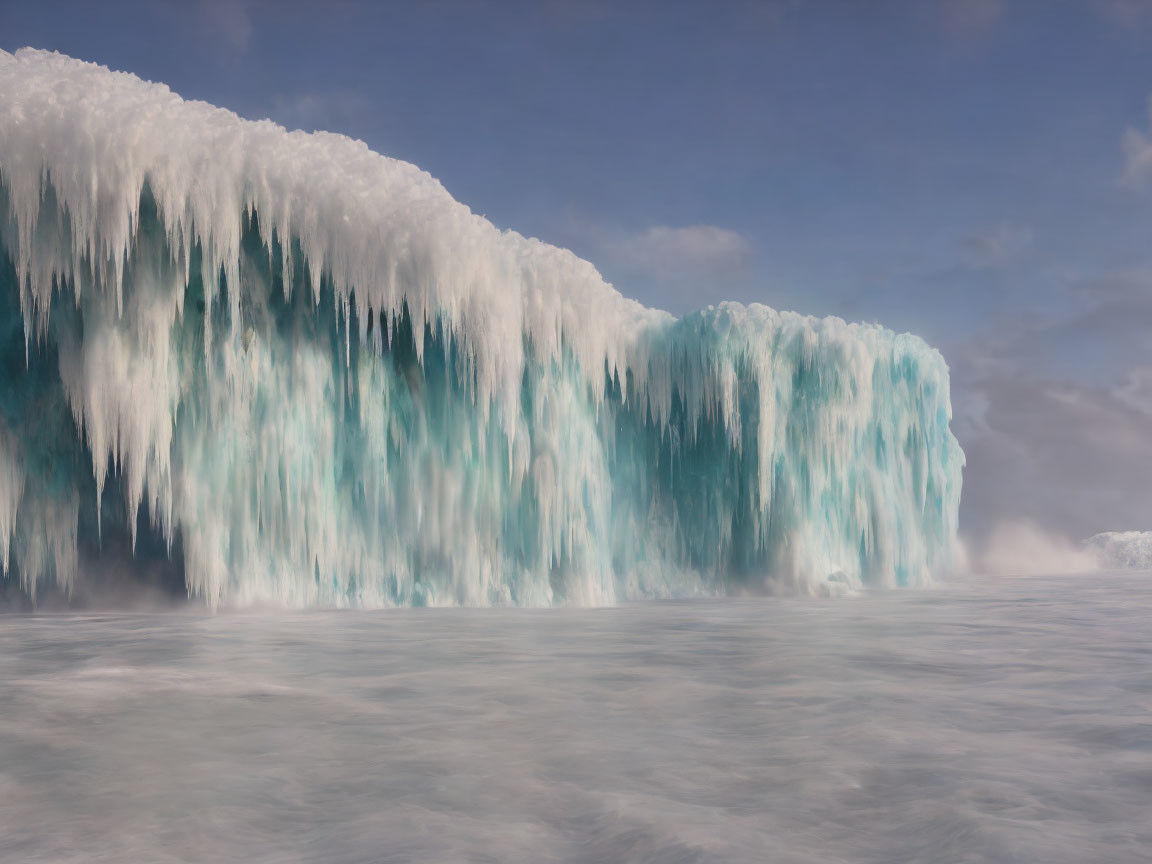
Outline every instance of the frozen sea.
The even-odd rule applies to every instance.
[[[837,600],[769,599],[678,602],[589,610],[417,610],[211,615],[201,612],[0,615],[0,860],[7,862],[569,862],[596,861],[899,862],[1136,862],[1152,860],[1152,573],[966,580],[930,590],[867,593]]]

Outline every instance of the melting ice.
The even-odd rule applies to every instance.
[[[99,558],[107,536],[125,534],[138,554],[158,548],[181,565],[188,592],[216,605],[607,604],[623,599],[771,590],[829,593],[864,584],[917,585],[951,564],[964,456],[950,431],[949,373],[941,356],[919,339],[880,328],[726,303],[676,319],[625,298],[574,254],[496,227],[452,199],[432,176],[340,135],[292,132],[177,96],[165,87],[59,55],[28,49],[0,56],[0,562],[30,596],[48,582],[69,590],[84,552]]]

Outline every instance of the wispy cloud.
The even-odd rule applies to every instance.
[[[1152,141],[1148,134],[1133,127],[1129,127],[1122,136],[1121,145],[1124,158],[1124,173],[1126,181],[1132,186],[1144,186],[1152,172]],[[1152,99],[1149,103],[1149,116],[1152,120]]]
[[[968,457],[962,506],[965,529],[978,537],[985,537],[1006,519],[1028,519],[1041,529],[1078,541],[1099,531],[1152,528],[1152,462],[1147,455],[1152,436],[1152,327],[1152,277],[1141,279],[1138,273],[1082,281],[1072,289],[1080,301],[1076,307],[1059,314],[1034,314],[998,324],[949,354],[956,396],[955,430]]]
[[[1004,0],[938,0],[938,8],[939,21],[946,31],[956,36],[966,37],[986,34],[998,24],[1005,15],[1006,7]]]
[[[666,11],[666,5],[659,2],[635,3],[622,3],[617,0],[519,0],[511,3],[506,0],[501,7],[521,8],[528,19],[546,27],[562,29],[572,29],[601,23],[628,13],[644,10],[651,14]],[[752,28],[774,28],[786,22],[791,15],[809,4],[810,0],[721,0],[708,8],[711,16],[735,19]],[[463,0],[446,0],[450,3]]]
[[[748,295],[747,287],[755,268],[756,248],[747,236],[731,228],[707,224],[676,226],[657,224],[637,229],[630,229],[568,211],[565,222],[550,239],[575,251],[595,264],[608,279],[627,295],[676,313],[682,313],[698,308],[717,296],[739,299]]]
[[[983,404],[979,426],[968,420],[956,426],[968,459],[964,493],[965,530],[981,535],[996,525],[1000,517],[1028,518],[1050,530],[1078,540],[1100,531],[1141,529],[1152,526],[1152,505],[1146,493],[1152,483],[1152,466],[1147,457],[1148,443],[1152,438],[1152,415],[1133,407],[1109,386],[1078,382],[1056,381],[1008,367],[976,384],[965,385],[979,394]]]
[[[1033,232],[1030,227],[1009,222],[1002,222],[975,230],[963,238],[963,245],[968,266],[979,268],[991,268],[1003,266],[1017,259],[1031,247],[1034,239]]]
[[[1126,29],[1138,30],[1144,28],[1152,19],[1152,0],[1089,0],[1092,6],[1109,20]]]
[[[330,90],[310,90],[289,94],[278,94],[267,107],[255,113],[274,120],[289,129],[334,131],[348,133],[360,126],[368,115],[378,116],[372,102],[362,94],[349,90],[334,89]]]
[[[1152,416],[1152,366],[1141,366],[1129,370],[1113,391],[1118,399],[1138,411]]]
[[[607,0],[540,0],[527,5],[527,12],[532,16],[534,21],[547,27],[562,29],[577,28],[601,22],[618,14],[619,10],[615,5]]]
[[[246,0],[197,0],[196,8],[200,25],[211,37],[219,39],[238,52],[246,51],[250,43],[253,32],[253,24],[250,5]]]
[[[607,237],[603,245],[617,263],[631,270],[657,276],[681,275],[688,271],[697,274],[729,274],[744,272],[753,260],[753,246],[744,236],[733,230],[711,225],[697,225],[678,227],[655,225],[637,233]]]

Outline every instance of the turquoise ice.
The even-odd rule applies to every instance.
[[[948,369],[941,355],[918,338],[878,327],[725,303],[677,319],[627,299],[573,254],[495,227],[457,202],[429,175],[339,135],[293,133],[174,95],[165,87],[55,54],[28,50],[0,55],[0,562],[30,595],[48,581],[67,589],[108,532],[128,533],[134,544],[179,559],[189,593],[216,605],[608,604],[628,599],[755,591],[838,593],[861,585],[920,585],[953,565],[963,455],[951,432]]]

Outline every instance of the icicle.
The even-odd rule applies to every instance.
[[[625,597],[682,595],[771,586],[822,594],[861,584],[915,584],[948,566],[955,541],[962,455],[951,433],[947,369],[940,355],[918,339],[878,328],[725,303],[679,319],[624,298],[576,255],[495,227],[457,202],[429,175],[339,135],[294,133],[175,96],[166,88],[44,51],[0,52],[0,179],[10,212],[0,215],[0,244],[13,258],[28,370],[32,335],[59,352],[59,392],[72,411],[72,428],[49,432],[91,452],[98,531],[104,483],[122,485],[133,546],[141,503],[171,549],[179,530],[189,591],[210,604],[607,603]],[[74,579],[80,480],[52,478],[3,461],[46,432],[30,423],[9,429],[0,454],[0,556],[31,588],[52,573],[64,585]],[[278,243],[282,288],[241,252],[253,238],[263,246],[272,273]],[[204,309],[185,309],[196,253],[203,281]],[[139,207],[146,184],[156,202],[155,214]],[[52,302],[54,290],[74,292],[74,304]],[[226,313],[229,329],[213,335],[213,321]],[[351,351],[355,309],[361,350]],[[401,339],[404,319],[411,323],[413,343]]]

